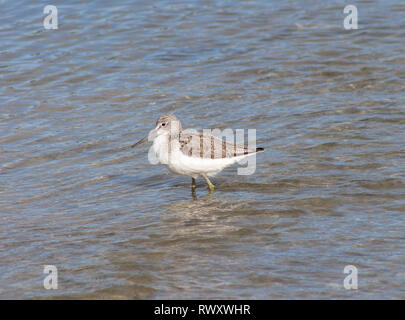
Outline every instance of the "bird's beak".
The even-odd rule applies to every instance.
[[[148,135],[137,142],[130,147],[133,148],[137,146],[141,145],[147,141],[152,141],[156,138],[157,134],[158,127],[156,127],[156,128],[150,131]]]
[[[133,148],[144,143],[145,142],[146,142],[148,137],[145,137],[143,138],[131,146],[131,148]]]

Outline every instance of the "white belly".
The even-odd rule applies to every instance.
[[[168,135],[160,135],[155,139],[152,147],[154,152],[160,163],[166,165],[170,171],[176,174],[183,175],[195,178],[204,173],[208,176],[214,176],[226,167],[239,161],[246,157],[245,155],[237,157],[216,159],[193,157],[188,156],[182,153],[178,141],[172,141],[169,155],[168,148]]]

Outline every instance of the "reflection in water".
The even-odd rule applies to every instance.
[[[196,193],[195,188],[191,188],[191,193],[193,200],[197,200],[197,196]]]
[[[27,1],[2,3],[2,46],[0,57],[0,220],[0,298],[123,298],[404,298],[405,156],[404,151],[404,7],[396,1],[372,2],[360,8],[359,30],[343,30],[343,8],[338,1],[316,1],[309,6],[301,2],[259,1],[239,2],[232,6],[224,2],[198,3],[98,1],[96,6],[74,1],[59,8],[59,30],[43,30],[38,21],[38,5]],[[212,179],[217,188],[211,195],[201,180],[193,192],[187,178],[171,175],[161,166],[151,165],[147,159],[148,146],[135,150],[128,147],[152,128],[158,115],[171,112],[196,129],[211,128],[256,129],[258,144],[267,150],[258,158],[255,174],[241,177],[233,166]],[[43,290],[43,266],[47,264],[57,265],[60,277],[58,291]],[[359,269],[359,291],[343,290],[343,268],[350,263]],[[91,23],[82,24],[83,12]]]

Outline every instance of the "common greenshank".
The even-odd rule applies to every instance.
[[[262,148],[249,148],[241,144],[230,143],[215,136],[210,134],[202,133],[192,129],[183,130],[180,122],[177,117],[171,114],[166,114],[159,117],[156,123],[156,127],[145,137],[131,147],[135,147],[147,141],[153,141],[152,149],[159,162],[166,165],[169,170],[176,174],[192,177],[192,188],[196,188],[195,179],[201,176],[206,180],[210,192],[214,191],[214,186],[208,178],[214,176],[225,168],[247,157],[265,150]]]

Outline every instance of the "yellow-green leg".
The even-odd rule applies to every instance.
[[[202,174],[202,175],[206,181],[208,185],[208,187],[211,193],[212,192],[213,192],[215,187],[214,186],[208,178],[206,174]]]

